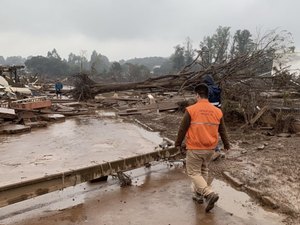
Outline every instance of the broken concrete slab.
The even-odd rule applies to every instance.
[[[138,115],[143,114],[147,112],[155,112],[155,111],[159,112],[171,110],[175,110],[179,108],[178,104],[175,102],[162,102],[158,103],[155,103],[139,107],[126,109],[126,110],[119,113],[119,115],[125,116],[128,115]]]
[[[0,118],[9,119],[15,119],[17,116],[14,109],[12,109],[0,107]]]
[[[5,125],[0,127],[0,134],[14,134],[21,133],[30,132],[31,128],[30,126],[21,125],[17,124],[11,124],[9,125]]]

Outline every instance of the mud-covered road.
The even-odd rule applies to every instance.
[[[220,194],[220,199],[211,213],[205,213],[203,205],[195,204],[191,198],[190,182],[184,172],[181,163],[171,167],[165,163],[160,163],[148,169],[143,168],[129,172],[133,179],[133,185],[125,188],[120,188],[116,179],[110,179],[108,183],[94,184],[83,184],[68,188],[59,192],[54,192],[12,205],[0,209],[0,224],[27,225],[43,224],[47,225],[88,224],[185,224],[205,224],[209,225],[222,224],[284,224],[285,216],[279,214],[278,210],[268,212],[246,194],[235,190],[221,180],[214,180],[212,184],[214,189]],[[51,125],[45,129],[39,129],[27,134],[1,137],[0,184],[3,185],[34,178],[59,171],[69,170],[123,157],[126,157],[152,151],[163,140],[157,133],[145,131],[142,128],[118,119],[108,119],[101,116],[94,118],[82,117]],[[157,131],[169,134],[170,140],[175,138],[171,135],[176,134],[180,116],[172,117],[161,114],[149,119],[138,118]],[[239,158],[235,161],[229,160],[212,163],[213,171],[216,177],[220,178],[220,170],[236,171],[244,167],[238,164],[242,162]],[[235,158],[240,154],[241,148],[235,138],[232,154]],[[247,144],[251,143],[249,138]]]
[[[291,225],[300,224],[300,153],[300,135],[288,134],[278,135],[272,131],[265,130],[257,128],[252,129],[250,128],[243,130],[239,128],[241,125],[227,120],[226,122],[231,142],[231,149],[227,154],[226,159],[222,159],[215,161],[210,164],[210,169],[214,177],[224,180],[223,172],[227,171],[246,185],[259,191],[259,193],[251,194],[254,199],[273,210],[268,203],[262,201],[262,196],[265,195],[273,199],[277,207],[276,211],[286,214],[288,217],[285,223]],[[133,116],[137,119],[155,131],[159,131],[164,136],[170,139],[175,140],[177,133],[183,114],[180,112],[170,113],[148,114]]]
[[[76,224],[81,225],[93,225],[97,224],[102,225],[126,224],[135,225],[165,224],[180,225],[184,224],[197,225],[222,225],[226,224],[235,225],[253,225],[262,224],[275,225],[282,224],[283,216],[280,216],[275,213],[267,212],[251,200],[249,196],[242,192],[238,192],[222,181],[214,180],[213,187],[220,195],[220,199],[211,213],[205,213],[205,206],[194,203],[191,197],[190,183],[185,174],[181,163],[171,167],[165,163],[160,163],[152,166],[150,169],[142,168],[129,172],[133,179],[133,185],[128,187],[122,188],[119,187],[117,180],[111,179],[107,182],[92,184],[84,184],[69,188],[59,192],[55,192],[0,209],[0,224],[11,225],[72,225]]]

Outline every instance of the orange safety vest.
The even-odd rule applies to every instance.
[[[222,111],[218,108],[213,105],[206,99],[200,99],[197,103],[191,106],[187,107],[187,110],[191,118],[191,122],[186,135],[186,145],[188,150],[210,150],[215,149],[218,143],[218,130],[221,119],[223,115]]]

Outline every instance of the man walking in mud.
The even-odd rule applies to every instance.
[[[208,102],[208,88],[206,84],[199,84],[195,89],[197,99],[197,103],[186,108],[186,110],[179,129],[175,145],[178,148],[182,151],[181,145],[185,137],[186,149],[186,168],[188,176],[191,178],[194,189],[195,195],[199,196],[203,196],[207,203],[206,212],[209,212],[214,206],[215,202],[217,202],[219,198],[218,194],[213,191],[207,182],[208,178],[208,165],[211,158],[218,143],[218,134],[219,132],[224,145],[224,151],[228,151],[230,147],[227,133],[223,118],[223,114],[221,110]]]

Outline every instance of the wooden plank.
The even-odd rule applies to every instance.
[[[252,125],[266,112],[269,108],[269,106],[265,105],[267,106],[265,106],[257,113],[255,117],[250,120],[250,124]]]

